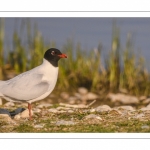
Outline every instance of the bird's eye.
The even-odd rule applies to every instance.
[[[55,52],[53,51],[50,53],[53,55],[55,55]]]

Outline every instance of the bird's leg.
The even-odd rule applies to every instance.
[[[32,108],[30,103],[28,103],[29,116],[29,120],[32,120],[31,110]]]

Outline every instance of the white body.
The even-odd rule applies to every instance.
[[[48,60],[43,59],[43,63],[39,66],[29,71],[23,73],[9,80],[5,81],[0,81],[0,96],[9,101],[19,102],[26,102],[31,103],[35,101],[41,100],[48,96],[52,91],[54,88],[55,87],[58,76],[58,67],[55,67],[47,61]]]

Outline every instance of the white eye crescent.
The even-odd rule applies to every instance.
[[[50,53],[53,55],[55,55],[55,52],[53,51]]]

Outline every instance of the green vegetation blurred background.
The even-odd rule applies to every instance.
[[[137,56],[133,49],[133,42],[129,34],[127,38],[126,44],[126,48],[123,50],[121,50],[120,45],[120,38],[119,29],[114,22],[113,24],[112,31],[112,41],[111,43],[112,47],[106,59],[102,63],[101,45],[100,43],[96,49],[91,49],[90,52],[84,51],[81,47],[80,42],[73,46],[73,41],[70,39],[66,42],[61,50],[62,51],[67,54],[68,58],[67,60],[61,60],[59,63],[59,76],[57,85],[56,89],[62,90],[67,89],[65,90],[73,91],[80,87],[85,87],[91,91],[104,94],[102,93],[125,91],[130,94],[138,96],[143,95],[149,96],[150,86],[150,75],[145,65],[145,60],[143,56]],[[9,48],[5,49],[4,46],[4,38],[5,34],[4,31],[5,21],[3,17],[0,20],[0,79],[5,80],[10,78],[20,73],[31,69],[42,63],[43,55],[47,49],[52,47],[56,47],[56,45],[53,41],[46,45],[43,38],[35,24],[34,31],[34,35],[31,34],[31,26],[30,22],[26,22],[26,35],[28,40],[25,47],[22,43],[22,36],[16,31],[14,31],[12,43],[13,43],[13,52]],[[7,54],[4,58],[4,51],[7,51]]]

